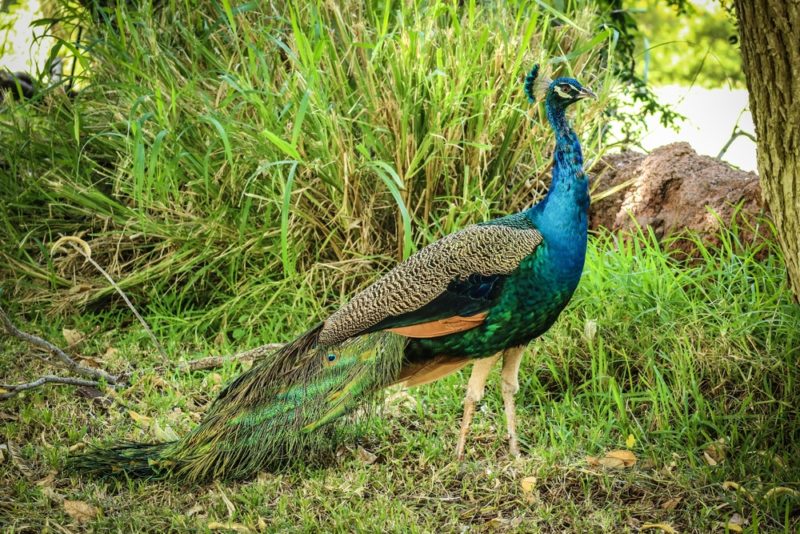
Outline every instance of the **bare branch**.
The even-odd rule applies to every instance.
[[[284,346],[283,344],[277,343],[271,343],[245,351],[225,356],[214,356],[202,358],[186,362],[181,362],[176,366],[179,371],[189,372],[214,369],[222,367],[225,363],[230,361],[251,362],[268,354]]]
[[[67,377],[62,377],[50,375],[45,375],[33,381],[19,384],[0,384],[0,390],[5,390],[0,393],[0,400],[5,400],[15,396],[23,391],[36,388],[46,384],[57,384],[81,386],[94,387],[101,387],[101,383],[96,381]]]
[[[19,330],[12,322],[1,306],[0,308],[0,319],[5,327],[9,334],[25,341],[31,344],[44,349],[55,355],[69,370],[83,376],[91,377],[95,379],[102,379],[111,384],[118,384],[118,378],[102,370],[84,366],[80,364],[58,347],[46,340],[37,336]]]

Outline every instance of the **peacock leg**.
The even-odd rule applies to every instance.
[[[497,355],[478,360],[474,363],[471,375],[467,386],[467,390],[464,402],[464,411],[461,424],[461,428],[456,450],[456,456],[459,461],[463,460],[466,439],[474,412],[475,408],[475,404],[481,400],[484,394],[486,382],[491,369],[500,356],[499,352]]]
[[[524,345],[507,349],[503,353],[503,363],[501,375],[502,379],[502,394],[506,416],[508,437],[509,441],[509,450],[512,455],[516,457],[520,456],[520,452],[517,437],[516,427],[515,396],[519,389],[518,374],[521,360],[525,347]]]

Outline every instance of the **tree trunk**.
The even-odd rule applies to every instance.
[[[796,298],[800,300],[800,0],[735,0],[739,28],[743,66],[749,90],[750,107],[756,128],[757,140],[758,168],[764,197],[776,226],[784,254],[791,288]]]

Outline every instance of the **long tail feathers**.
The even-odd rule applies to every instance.
[[[68,459],[68,470],[103,476],[127,475],[137,477],[162,478],[176,476],[194,480],[217,478],[237,479],[250,477],[261,471],[300,457],[307,459],[330,451],[346,425],[330,424],[361,406],[370,406],[375,395],[398,378],[401,367],[406,338],[387,332],[380,332],[353,339],[334,347],[317,347],[316,343],[320,329],[319,325],[239,376],[223,390],[199,425],[179,441],[155,444],[123,444],[107,449],[98,449]]]

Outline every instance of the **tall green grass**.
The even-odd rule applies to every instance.
[[[338,304],[377,272],[423,245],[466,224],[517,210],[532,202],[546,186],[553,140],[541,110],[527,104],[520,80],[535,61],[546,64],[545,71],[576,76],[600,93],[600,102],[579,107],[574,118],[590,159],[602,153],[603,110],[612,82],[603,68],[603,56],[613,52],[614,34],[596,27],[589,8],[571,20],[541,2],[525,1],[499,4],[373,0],[365,2],[278,2],[267,5],[171,1],[134,9],[120,2],[85,40],[86,86],[73,104],[53,93],[42,106],[10,104],[0,118],[3,149],[0,185],[0,269],[13,279],[38,281],[11,287],[16,298],[48,302],[56,311],[117,303],[113,289],[75,252],[49,249],[61,234],[82,236],[95,258],[154,319],[155,329],[181,326],[186,335],[259,333],[264,339],[282,338]]]

